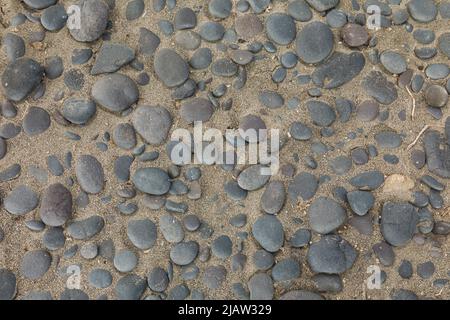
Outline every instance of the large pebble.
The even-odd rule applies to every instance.
[[[268,38],[277,44],[282,45],[287,45],[291,43],[295,39],[296,33],[296,26],[294,21],[291,16],[283,13],[274,13],[269,15],[266,19],[266,31]]]
[[[166,139],[172,124],[172,118],[168,110],[161,106],[153,106],[141,105],[133,112],[132,119],[133,125],[136,130],[141,137],[148,143],[154,145],[158,145],[164,142]]]
[[[139,99],[139,91],[137,86],[133,80],[127,76],[119,73],[115,73],[104,76],[95,82],[92,88],[91,94],[96,103],[102,106],[112,112],[121,112],[127,109]]]
[[[214,108],[210,100],[203,98],[196,97],[189,100],[185,102],[181,105],[180,112],[180,117],[188,123],[192,123],[196,121],[206,122],[210,119],[214,111]]]
[[[273,214],[277,214],[283,207],[286,195],[284,184],[280,181],[271,181],[266,187],[263,194],[261,198],[261,207],[266,213]]]
[[[52,261],[52,257],[47,251],[43,250],[33,250],[35,251],[30,251],[25,254],[22,259],[20,269],[22,275],[26,278],[31,280],[35,280],[43,277],[49,269]]]
[[[181,242],[175,245],[170,251],[170,258],[172,262],[178,265],[183,266],[187,265],[194,261],[198,254],[199,250],[199,246],[197,242],[193,241],[189,241],[187,242]]]
[[[72,98],[65,100],[62,110],[62,116],[69,121],[74,124],[82,125],[87,123],[96,113],[96,104],[91,100]]]
[[[155,224],[151,220],[147,219],[140,220],[132,220],[128,222],[127,229],[127,235],[132,244],[136,247],[142,250],[146,250],[150,249],[155,245],[157,236],[157,229]]]
[[[333,200],[329,198],[324,197],[320,197],[311,204],[308,210],[309,219],[309,223],[312,229],[317,232],[321,234],[327,234],[332,232],[336,230],[346,221],[347,217],[346,211],[340,204]]]
[[[2,79],[1,80],[4,93],[9,100],[16,101],[20,101],[27,97],[40,83],[44,75],[44,68],[39,63],[32,59],[28,58],[19,58],[7,65],[2,75]]]
[[[304,63],[311,64],[319,63],[323,61],[332,53],[334,46],[334,38],[331,29],[324,23],[316,21],[308,24],[298,33],[296,43],[296,51],[299,57]]]
[[[410,14],[413,19],[419,22],[426,23],[435,20],[437,15],[438,11],[437,7],[433,0],[412,0],[407,3],[407,8]]]
[[[76,41],[83,42],[92,42],[100,38],[105,31],[106,30],[109,16],[109,7],[105,1],[101,0],[80,0],[78,4],[80,16],[78,22],[76,17],[72,20],[69,16],[68,25],[69,31],[71,35]]]
[[[96,75],[104,73],[112,73],[118,70],[123,66],[127,64],[133,60],[135,56],[134,50],[127,46],[119,43],[104,43],[97,54],[94,65],[92,66],[91,73],[92,75]]]
[[[15,188],[8,194],[4,200],[4,206],[7,211],[12,214],[17,215],[23,215],[35,209],[38,204],[39,199],[37,194],[29,187],[25,185],[20,185]]]
[[[381,232],[385,240],[393,246],[402,246],[412,239],[413,235],[414,235],[419,218],[416,209],[409,203],[386,202],[383,206],[381,217]]]
[[[15,274],[9,270],[5,269],[0,269],[0,301],[11,300],[13,300],[17,292],[17,282]]]
[[[79,157],[75,167],[75,171],[78,182],[81,188],[86,192],[91,194],[95,194],[100,193],[103,189],[105,184],[105,180],[104,173],[102,165],[94,156],[90,155],[83,155]]]
[[[90,217],[82,220],[72,221],[67,227],[67,231],[68,235],[78,240],[86,240],[96,235],[104,228],[105,222],[102,216],[94,215]]]
[[[276,252],[283,246],[284,240],[284,232],[283,227],[281,223],[276,216],[270,215],[264,215],[259,217],[252,226],[252,233],[257,242],[266,250],[270,252]]]
[[[55,183],[46,188],[42,196],[41,204],[39,212],[41,218],[44,223],[49,226],[55,226],[53,227],[64,225],[66,221],[72,217],[72,196],[70,191],[60,183]]]
[[[259,189],[263,187],[267,183],[270,178],[270,175],[264,174],[264,169],[268,169],[266,167],[259,165],[252,165],[244,170],[240,173],[237,180],[238,184],[242,189],[250,191],[254,191]]]
[[[155,72],[158,77],[166,86],[170,88],[178,86],[184,83],[188,79],[189,75],[189,67],[186,61],[176,52],[170,49],[161,49],[155,54],[154,63],[154,68]]]
[[[159,168],[154,168],[150,167],[148,168],[141,168],[137,170],[132,176],[132,180],[138,190],[145,193],[153,195],[161,195],[165,194],[169,191],[171,183],[167,172]]]

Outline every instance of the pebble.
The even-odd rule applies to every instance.
[[[39,195],[29,187],[25,185],[20,185],[15,188],[5,197],[4,202],[4,208],[10,213],[14,215],[23,215],[30,212],[36,208],[38,204],[39,200]]]
[[[211,15],[216,18],[222,19],[226,19],[230,16],[233,4],[232,4],[231,0],[211,0],[208,5],[208,10]]]
[[[340,293],[343,289],[343,284],[342,280],[339,275],[331,274],[317,274],[313,276],[313,278],[314,284],[319,292],[336,293]]]
[[[417,274],[423,279],[428,279],[432,277],[435,271],[435,266],[433,262],[429,261],[427,262],[421,263],[417,265]]]
[[[90,121],[89,120],[93,118],[96,113],[97,108],[95,103],[91,100],[87,100],[74,98],[68,98],[64,103],[61,112],[65,119],[69,121],[74,124],[83,125]]]
[[[397,89],[393,83],[387,80],[387,79],[381,72],[375,71],[371,71],[367,77],[363,81],[363,87],[367,94],[382,104],[388,105],[394,102],[398,97]]]
[[[259,165],[252,165],[241,172],[238,177],[237,180],[239,187],[245,190],[250,191],[254,191],[259,189],[263,187],[267,183],[271,176],[264,174],[263,169],[266,167]]]
[[[298,33],[296,41],[296,51],[299,59],[308,64],[317,64],[324,61],[332,52],[334,47],[334,40],[333,33],[327,25],[321,22],[312,22],[304,26],[302,30]],[[319,38],[322,40],[319,45],[316,40]]]
[[[322,12],[324,12],[334,8],[339,4],[339,0],[306,0],[309,5],[317,11]]]
[[[360,216],[366,215],[373,206],[374,206],[375,202],[375,198],[372,194],[372,193],[365,191],[354,191],[347,193],[347,198],[351,208],[353,212]]]
[[[357,117],[362,121],[366,122],[370,122],[374,120],[378,117],[379,113],[379,104],[376,102],[372,100],[364,100],[359,106],[357,112]]]
[[[325,235],[318,242],[314,242],[310,247],[307,254],[307,261],[312,271],[316,273],[335,274],[340,274],[351,268],[355,261],[358,253],[356,251],[349,242],[337,235]]]
[[[398,268],[398,272],[402,279],[409,279],[412,277],[413,273],[413,267],[410,261],[406,260],[402,260],[402,261],[399,267]]]
[[[418,222],[418,215],[415,209],[411,204],[398,202],[399,203],[392,202],[388,202],[383,205],[381,220],[381,231],[384,238],[387,242],[394,246],[403,246],[410,240],[411,240],[415,232],[416,226]]]
[[[145,4],[143,0],[132,0],[127,3],[125,14],[126,19],[129,21],[135,20],[139,18],[144,12],[145,8]]]
[[[384,181],[384,176],[380,171],[374,170],[376,171],[368,171],[357,175],[350,179],[350,184],[355,187],[359,188],[361,190],[366,190],[371,191],[376,189],[382,185]]]
[[[195,69],[200,70],[208,68],[212,61],[212,51],[208,48],[199,48],[201,49],[197,49],[191,57],[188,63],[192,66],[191,67]]]
[[[225,27],[220,23],[211,21],[207,21],[200,25],[198,32],[202,39],[209,42],[216,42],[222,39],[225,33]]]
[[[272,300],[274,295],[274,287],[272,279],[267,274],[263,273],[255,273],[249,280],[247,285],[250,292],[250,300]]]
[[[231,256],[232,252],[232,243],[231,239],[227,236],[226,235],[222,235],[217,238],[212,242],[211,247],[211,251],[213,255],[220,259],[224,260]]]
[[[152,248],[155,244],[157,236],[157,228],[155,224],[151,220],[147,219],[143,219],[141,220],[132,220],[128,222],[127,229],[127,234],[129,239],[133,245],[139,249],[143,250],[147,250]]]
[[[112,73],[118,70],[123,66],[131,62],[135,57],[134,50],[127,46],[119,43],[104,43],[97,54],[95,61],[90,71],[91,75],[97,75],[105,73]]]
[[[181,242],[174,245],[170,251],[170,257],[171,261],[177,265],[182,266],[188,265],[195,260],[199,252],[199,246],[197,242],[193,241],[189,241],[185,242]]]
[[[92,49],[88,48],[81,48],[79,49],[74,49],[72,52],[72,56],[71,58],[72,64],[76,65],[80,65],[84,64],[89,61],[93,54]]]
[[[236,32],[241,39],[249,40],[255,37],[259,34],[264,30],[264,26],[258,16],[253,14],[247,14],[243,15],[238,15],[235,19],[235,28]]]
[[[33,251],[29,251],[23,256],[20,267],[21,273],[25,278],[32,280],[36,280],[42,278],[46,274],[50,267],[52,261],[52,257],[47,251],[43,250],[35,250]]]
[[[436,108],[440,108],[445,107],[449,99],[449,96],[445,88],[439,85],[431,85],[426,89],[425,94],[425,100],[428,106]]]
[[[391,131],[382,131],[375,134],[375,139],[378,145],[382,148],[391,149],[395,149],[401,146],[402,142],[402,138],[398,133]]]
[[[39,10],[44,9],[50,6],[55,4],[58,1],[54,0],[24,0],[24,3],[28,6],[33,9],[37,9]]]
[[[314,124],[321,127],[327,127],[333,124],[336,119],[336,114],[333,108],[325,102],[312,100],[306,102],[307,107],[311,118]]]
[[[100,38],[105,31],[107,27],[109,15],[109,8],[107,4],[102,0],[81,0],[77,3],[80,9],[80,25],[73,24],[72,28],[68,26],[70,34],[76,41],[83,42],[92,42]]]
[[[71,221],[73,222],[69,223],[66,230],[67,230],[68,235],[78,240],[86,240],[93,237],[97,234],[104,228],[105,222],[102,216],[94,215],[90,217],[82,220]]]
[[[204,98],[192,98],[182,104],[180,110],[180,115],[183,120],[190,124],[198,121],[205,122],[209,120],[212,116],[214,112],[214,108],[211,102]]]
[[[303,22],[307,22],[311,20],[313,16],[312,12],[309,6],[305,1],[306,0],[295,0],[291,2],[290,2],[287,8],[287,13],[293,18],[297,21]]]
[[[51,185],[45,189],[42,195],[40,210],[39,211],[40,217],[46,225],[55,227],[64,225],[72,216],[72,202],[73,204],[72,196],[69,190],[60,183],[56,183]]]
[[[227,58],[222,58],[224,59],[219,59],[214,61],[211,65],[211,71],[214,75],[224,77],[231,77],[235,75],[238,71],[238,67],[232,60]]]
[[[139,91],[136,84],[132,79],[125,75],[117,73],[106,75],[96,81],[92,87],[91,95],[95,102],[103,107],[107,110],[113,112],[121,112],[127,109],[139,99]]]
[[[300,277],[301,270],[298,262],[292,258],[288,258],[277,262],[273,268],[272,271],[272,276],[273,280],[277,282],[284,281],[294,280]]]
[[[367,44],[369,40],[369,35],[365,27],[357,24],[352,23],[348,23],[342,28],[341,33],[343,39],[346,44],[350,47],[359,47],[363,46]]]
[[[386,69],[388,71],[393,74],[400,74],[406,71],[407,67],[407,64],[405,58],[400,54],[396,52],[387,50],[383,52],[380,56],[380,60],[382,64]]]
[[[285,189],[283,183],[280,181],[270,181],[267,185],[261,198],[261,207],[266,213],[271,214],[276,214],[280,212],[283,206],[285,201],[286,195]]]
[[[149,57],[153,56],[159,46],[161,41],[159,37],[154,33],[152,31],[142,27],[142,28],[139,29],[139,37],[137,51],[141,55]]]
[[[159,267],[154,267],[149,273],[147,277],[147,280],[148,286],[152,291],[159,292],[164,292],[167,288],[169,284],[169,279],[166,271],[163,269]]]
[[[113,263],[115,268],[120,272],[126,273],[134,270],[138,263],[138,258],[136,254],[132,251],[127,249],[123,249],[119,251],[114,255]]]
[[[104,269],[96,268],[98,269],[94,269],[89,273],[88,278],[89,284],[94,287],[98,289],[104,289],[110,287],[112,283],[112,276],[110,272]]]
[[[76,162],[75,171],[76,176],[82,190],[90,194],[96,194],[100,193],[103,189],[105,184],[105,180],[104,173],[102,165],[94,156],[90,155],[81,155]]]
[[[88,244],[83,244],[81,248],[80,249],[80,254],[84,259],[91,260],[95,258],[98,254],[98,248],[96,244],[92,243],[86,243]]]
[[[137,170],[132,176],[132,180],[138,190],[145,193],[153,195],[162,195],[168,192],[171,184],[170,179],[167,173],[159,168],[155,168],[149,167],[147,168],[141,168]]]
[[[269,39],[277,44],[282,45],[287,45],[291,43],[295,39],[296,35],[296,26],[294,21],[291,16],[283,13],[273,13],[266,17],[266,24],[265,26],[267,35]]]
[[[386,242],[382,241],[372,246],[372,248],[375,254],[382,265],[388,267],[393,265],[395,258],[395,254],[392,247],[388,244]]]
[[[425,69],[425,73],[427,77],[433,80],[438,80],[445,79],[450,74],[450,70],[449,66],[443,63],[436,63],[430,65]]]
[[[266,107],[270,109],[274,109],[282,107],[284,104],[284,99],[281,95],[274,91],[266,90],[259,92],[258,98],[259,102]]]
[[[216,266],[210,266],[206,267],[202,277],[202,280],[204,284],[208,289],[213,290],[219,289],[222,285],[226,278],[227,272],[227,271],[224,266],[218,265]]]
[[[51,121],[49,115],[46,110],[38,107],[29,107],[28,111],[23,120],[22,126],[25,133],[29,136],[33,136],[41,134],[47,130],[50,126]]]
[[[23,57],[15,60],[9,63],[4,70],[1,80],[4,94],[10,100],[18,102],[26,98],[40,83],[44,75],[44,68],[37,62],[35,60]]]
[[[9,61],[13,61],[19,58],[24,56],[26,50],[25,43],[22,37],[13,33],[8,33],[4,35],[2,42],[3,51],[5,52],[7,57]]]
[[[178,86],[184,83],[188,79],[189,73],[189,67],[186,61],[176,52],[170,49],[161,49],[155,54],[154,63],[154,69],[157,76],[164,84],[166,86],[170,88]]]
[[[307,201],[313,198],[318,188],[318,182],[317,178],[313,175],[307,172],[302,172],[298,174],[298,175],[294,177],[293,181],[289,184],[288,191],[289,198],[293,201],[297,201],[298,197],[301,197],[303,201]]]
[[[16,275],[8,269],[2,269],[4,268],[0,269],[0,286],[2,289],[0,292],[0,300],[5,301],[9,300],[13,300],[17,293],[17,284]]]
[[[159,227],[162,234],[165,239],[169,242],[173,243],[177,243],[181,242],[184,238],[184,233],[182,225],[178,219],[169,214],[165,214],[159,218]]]
[[[426,23],[435,20],[437,15],[438,11],[437,7],[433,0],[410,0],[407,5],[407,8],[412,18],[417,21],[422,23]]]
[[[120,148],[125,150],[129,150],[133,149],[136,145],[137,142],[136,135],[134,128],[131,124],[125,123],[120,123],[114,127],[112,138],[115,144]]]
[[[190,8],[185,7],[178,10],[175,16],[174,21],[175,29],[179,30],[190,29],[194,28],[197,24],[197,18],[195,12]]]
[[[311,229],[318,233],[323,234],[327,234],[332,232],[339,228],[346,221],[347,217],[346,211],[340,204],[333,200],[329,198],[324,197],[320,197],[313,201],[308,210],[309,222]]]
[[[279,250],[282,246],[284,242],[284,232],[283,227],[281,223],[278,218],[272,215],[263,215],[256,220],[252,227],[252,233],[256,240],[261,246],[261,247],[270,252],[275,252]]]
[[[122,300],[139,300],[144,292],[147,286],[147,281],[135,274],[129,274],[120,278],[117,282],[115,288],[115,292],[117,299]]]
[[[68,17],[65,9],[63,5],[58,4],[49,7],[43,10],[41,17],[41,23],[44,28],[49,31],[58,31],[62,29],[66,24]]]

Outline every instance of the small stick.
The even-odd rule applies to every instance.
[[[421,131],[419,133],[413,142],[409,145],[408,144],[407,150],[409,151],[412,147],[416,146],[415,145],[426,130],[430,128],[430,126],[429,125],[425,125]]]
[[[411,119],[413,120],[414,118],[416,106],[416,102],[414,97],[410,90],[409,90],[408,86],[405,86],[406,89],[412,100],[412,104]]]

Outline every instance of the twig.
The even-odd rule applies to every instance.
[[[411,119],[414,120],[415,111],[416,107],[416,101],[413,95],[409,89],[408,86],[405,86],[406,89],[412,100],[412,106],[411,115]]]
[[[425,125],[421,131],[419,133],[413,142],[409,145],[408,144],[407,150],[409,151],[412,147],[416,146],[415,145],[426,130],[430,128],[430,126],[429,125]]]

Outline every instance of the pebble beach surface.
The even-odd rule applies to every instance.
[[[0,93],[0,300],[81,300],[286,299],[310,300],[325,299],[450,299],[450,193],[450,0],[26,0],[22,1],[0,0]],[[262,144],[266,137],[262,132],[252,137],[239,135],[247,129],[279,129],[279,147],[270,151],[279,157],[279,170],[271,176],[262,174],[268,160],[243,164],[182,163],[172,152],[179,144],[171,138],[176,129],[187,129],[192,135],[195,122],[221,131],[224,143],[234,147]],[[379,11],[376,29],[367,10],[375,6]],[[214,157],[236,159],[234,150]]]

